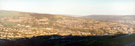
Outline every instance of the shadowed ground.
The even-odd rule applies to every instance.
[[[130,35],[122,34],[121,35],[109,36],[60,36],[56,35],[46,36],[41,36],[30,38],[15,39],[11,39],[5,40],[7,39],[1,39],[0,42],[0,46],[131,46],[135,45],[135,41],[134,37],[135,39],[135,34]]]

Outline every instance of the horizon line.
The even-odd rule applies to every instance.
[[[55,14],[51,13],[45,13],[35,12],[23,11],[11,10],[0,10],[1,11],[14,12],[18,12],[29,13],[42,14],[47,14],[58,15],[71,16],[76,17],[80,17],[80,15],[76,15],[66,14],[57,14],[53,13]],[[89,16],[93,15],[106,16],[130,16],[135,14],[128,15],[124,15],[112,14],[90,14],[88,15],[81,15],[84,16]]]

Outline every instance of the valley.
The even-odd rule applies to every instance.
[[[109,35],[126,34],[130,34],[134,33],[134,29],[125,24],[113,22],[107,22],[101,21],[90,19],[81,18],[68,16],[56,15],[50,14],[46,14],[30,13],[25,12],[9,11],[0,11],[0,31],[1,31],[0,33],[1,39],[6,39],[23,38],[29,38],[37,36],[55,35],[66,36],[70,35],[75,36],[91,36],[102,35],[100,36],[105,35]]]

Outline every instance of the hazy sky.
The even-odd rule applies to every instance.
[[[101,14],[108,15],[135,15],[135,0],[0,0],[0,10],[11,10],[18,11],[33,12],[43,13],[58,14],[64,14],[73,15],[77,15],[81,16],[86,15]]]

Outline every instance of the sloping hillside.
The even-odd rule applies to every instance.
[[[133,15],[127,15],[123,16],[119,15],[88,15],[90,16],[85,16],[82,18],[92,19],[104,21],[117,22],[121,23],[130,24],[134,25],[135,23],[135,16]]]
[[[68,35],[77,36],[84,36],[101,35],[108,35],[123,34],[127,34],[132,33],[134,32],[133,28],[132,28],[127,25],[122,24],[118,23],[108,22],[104,22],[95,20],[91,20],[87,19],[74,17],[66,16],[57,15],[47,14],[30,13],[23,12],[9,11],[0,11],[0,38],[2,39],[19,38],[23,38],[36,36],[53,35],[59,35],[64,36]]]

